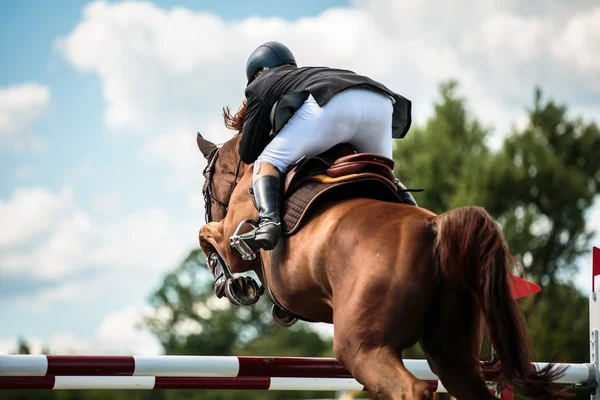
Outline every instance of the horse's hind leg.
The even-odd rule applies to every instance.
[[[450,394],[460,400],[490,400],[495,399],[488,388],[480,373],[479,362],[479,355],[483,334],[482,323],[482,315],[476,301],[463,292],[456,291],[445,288],[441,290],[438,304],[429,317],[431,322],[425,331],[421,340],[421,345],[425,353],[431,368],[438,376]]]
[[[375,399],[386,400],[426,400],[431,399],[432,393],[427,382],[419,380],[412,375],[404,366],[398,354],[391,347],[379,347],[369,349],[355,348],[350,352],[338,348],[335,352],[337,358],[345,368],[349,370],[357,380],[363,384]]]
[[[408,286],[404,291],[396,291],[398,297],[391,301],[379,301],[373,304],[373,298],[381,299],[381,295],[375,297],[360,290],[355,292],[347,291],[349,297],[339,301],[340,307],[335,307],[334,320],[334,353],[339,362],[360,382],[368,389],[370,394],[377,399],[394,400],[422,400],[431,399],[432,391],[427,382],[418,379],[404,367],[401,357],[402,350],[414,344],[422,334],[424,318],[426,314],[427,301],[418,302],[411,307],[400,305],[411,304],[409,300],[413,294]],[[384,286],[373,286],[379,288]]]

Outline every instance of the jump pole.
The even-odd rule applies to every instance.
[[[359,383],[333,358],[252,357],[214,356],[74,356],[49,355],[1,355],[0,360],[0,389],[180,389],[184,388],[197,389],[290,390],[364,390],[363,386]],[[558,380],[557,384],[590,384],[591,364],[557,364],[557,368],[566,367],[565,375]],[[444,393],[445,389],[425,360],[404,360],[405,365],[417,378],[428,381],[433,390]],[[543,368],[545,363],[535,363],[536,367]]]

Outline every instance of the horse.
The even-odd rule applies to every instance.
[[[252,199],[252,165],[246,165],[239,159],[238,148],[241,135],[238,131],[234,136],[219,147],[198,135],[198,146],[207,160],[209,173],[204,185],[207,221],[199,230],[199,244],[208,258],[218,255],[234,273],[253,271],[285,309],[308,320],[334,324],[333,352],[336,359],[377,399],[429,399],[433,396],[427,383],[416,378],[403,366],[402,351],[419,342],[431,368],[451,395],[462,400],[491,400],[495,398],[488,388],[486,379],[492,374],[500,387],[510,386],[512,391],[534,398],[561,398],[566,395],[550,384],[563,374],[550,363],[539,371],[531,364],[532,348],[525,321],[511,292],[509,279],[517,263],[508,248],[499,224],[482,208],[473,206],[457,208],[438,215],[424,208],[361,197],[326,201],[310,214],[301,229],[291,236],[282,238],[272,251],[260,251],[260,258],[244,260],[230,248],[229,240],[243,220],[256,218],[258,214]],[[486,327],[494,350],[494,358],[482,363],[480,351]]]

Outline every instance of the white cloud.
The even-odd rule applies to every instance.
[[[11,199],[7,201],[0,201],[0,220],[4,221],[4,229],[0,229],[0,273],[13,275],[30,273],[39,277],[57,277],[69,270],[77,267],[78,262],[86,253],[85,240],[92,232],[92,223],[86,214],[75,205],[72,188],[65,188],[59,193],[53,193],[41,188],[20,188],[15,190]]]
[[[50,90],[45,86],[35,83],[22,83],[24,84],[6,87],[0,87],[0,149],[19,150],[27,149],[38,150],[42,150],[46,147],[44,143],[40,138],[35,136],[30,132],[30,128],[33,122],[44,112],[48,109],[50,102]]]
[[[61,225],[85,218],[74,204],[72,188],[68,187],[64,189],[59,193],[51,193],[43,188],[17,188],[14,192],[12,198],[7,201],[0,200],[0,218],[6,226],[12,228],[0,230],[0,246],[20,245],[25,241],[31,239],[37,235],[54,229],[56,225]],[[87,225],[84,221],[83,225]]]
[[[163,353],[162,347],[153,333],[143,326],[143,313],[149,310],[133,306],[129,306],[117,311],[110,313],[103,318],[92,337],[78,336],[67,330],[59,332],[44,340],[37,337],[26,338],[32,354],[40,354],[44,347],[50,349],[51,354],[124,354],[147,355],[158,355]],[[13,338],[0,338],[0,354],[8,354],[15,353],[17,349],[17,341]]]
[[[577,14],[567,21],[565,29],[561,32],[559,37],[551,45],[552,52],[556,57],[564,63],[573,67],[579,72],[585,75],[591,82],[596,84],[596,89],[600,91],[600,84],[598,84],[598,74],[600,70],[600,6],[592,10],[587,10]]]
[[[120,209],[121,205],[121,198],[119,193],[115,192],[109,192],[103,194],[92,201],[91,205],[91,209],[93,213],[104,215],[113,215],[117,213]]]
[[[110,314],[106,316],[98,328],[96,334],[96,339],[99,347],[103,353],[110,354],[121,354],[154,355],[163,353],[162,347],[154,335],[148,329],[143,327],[143,313],[149,310],[136,307],[128,307]]]
[[[157,208],[145,209],[114,220],[95,221],[75,205],[72,189],[66,188],[57,194],[40,188],[26,189],[16,189],[11,199],[0,202],[0,218],[6,228],[0,231],[0,273],[7,276],[28,276],[46,279],[57,279],[74,275],[87,269],[101,266],[104,271],[159,271],[173,267],[174,262],[193,246],[197,245],[197,233],[199,226],[193,223],[178,223],[166,212]],[[41,293],[51,299],[62,299],[77,296],[68,286]]]
[[[460,0],[451,4],[442,1],[424,4],[390,1],[358,1],[349,8],[330,9],[316,16],[290,21],[279,18],[251,18],[230,22],[212,14],[178,8],[164,9],[149,3],[128,2],[117,4],[98,2],[86,7],[83,18],[74,30],[56,43],[67,59],[80,70],[97,74],[102,80],[107,107],[105,117],[109,127],[157,133],[172,132],[195,132],[196,128],[220,122],[220,106],[228,103],[236,108],[243,96],[245,59],[259,43],[269,40],[279,40],[289,44],[301,65],[326,65],[347,68],[369,75],[413,100],[416,120],[421,121],[430,115],[439,82],[449,78],[458,78],[471,107],[486,124],[497,126],[499,135],[507,133],[512,122],[523,120],[525,106],[531,103],[533,86],[538,85],[552,89],[552,95],[568,102],[577,102],[576,97],[599,93],[584,79],[596,77],[600,71],[598,37],[600,9],[591,2],[580,1],[568,6],[555,4],[538,8],[515,1],[485,0]],[[160,155],[169,138],[174,134],[168,134],[148,145]],[[561,97],[561,90],[572,98]],[[189,162],[182,158],[177,165]]]
[[[49,339],[47,345],[52,354],[98,354],[93,348],[93,345],[89,339],[77,336],[67,331],[63,331],[55,334]]]
[[[154,137],[148,141],[142,151],[145,157],[157,159],[171,167],[169,171],[172,175],[168,181],[179,186],[189,188],[198,183],[202,183],[202,171],[206,163],[196,144],[196,132],[168,132]]]
[[[68,282],[60,284],[59,286],[41,290],[32,295],[28,295],[22,296],[16,295],[10,300],[3,304],[11,304],[11,307],[19,308],[24,312],[32,312],[49,311],[57,303],[67,304],[76,301],[80,303],[87,301],[91,301],[93,298],[92,294],[89,290],[89,282]],[[95,294],[99,294],[97,291]]]
[[[200,152],[196,144],[196,132],[172,131],[155,136],[147,141],[142,150],[142,157],[146,160],[152,159],[157,160],[170,168],[165,169],[166,177],[165,186],[170,189],[174,188],[184,190],[187,197],[187,204],[190,210],[204,210],[204,202],[202,191],[204,180],[202,172],[206,165],[206,161]],[[224,141],[228,138],[223,130],[221,121],[213,121],[206,124],[205,129],[201,132],[204,137],[215,142]]]
[[[197,245],[197,237],[199,225],[192,223],[176,223],[171,216],[161,209],[152,208],[142,211],[133,213],[116,221],[99,225],[94,236],[95,244],[91,249],[87,260],[90,264],[108,266],[122,271],[126,269],[145,271],[162,271],[174,267],[177,260],[183,258],[190,249]]]
[[[16,352],[17,348],[17,346],[15,340],[13,339],[0,338],[0,355],[5,354],[11,354]]]

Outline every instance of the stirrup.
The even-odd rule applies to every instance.
[[[293,317],[293,315],[279,306],[275,304],[273,304],[271,309],[273,321],[279,326],[284,328],[288,328],[295,324],[298,320],[297,318]]]
[[[240,236],[239,232],[244,225],[249,224],[255,229],[258,227],[255,221],[250,219],[246,219],[241,222],[233,234],[229,239],[230,247],[236,251],[240,255],[243,260],[252,260],[256,259],[257,255],[257,251],[251,248]]]

